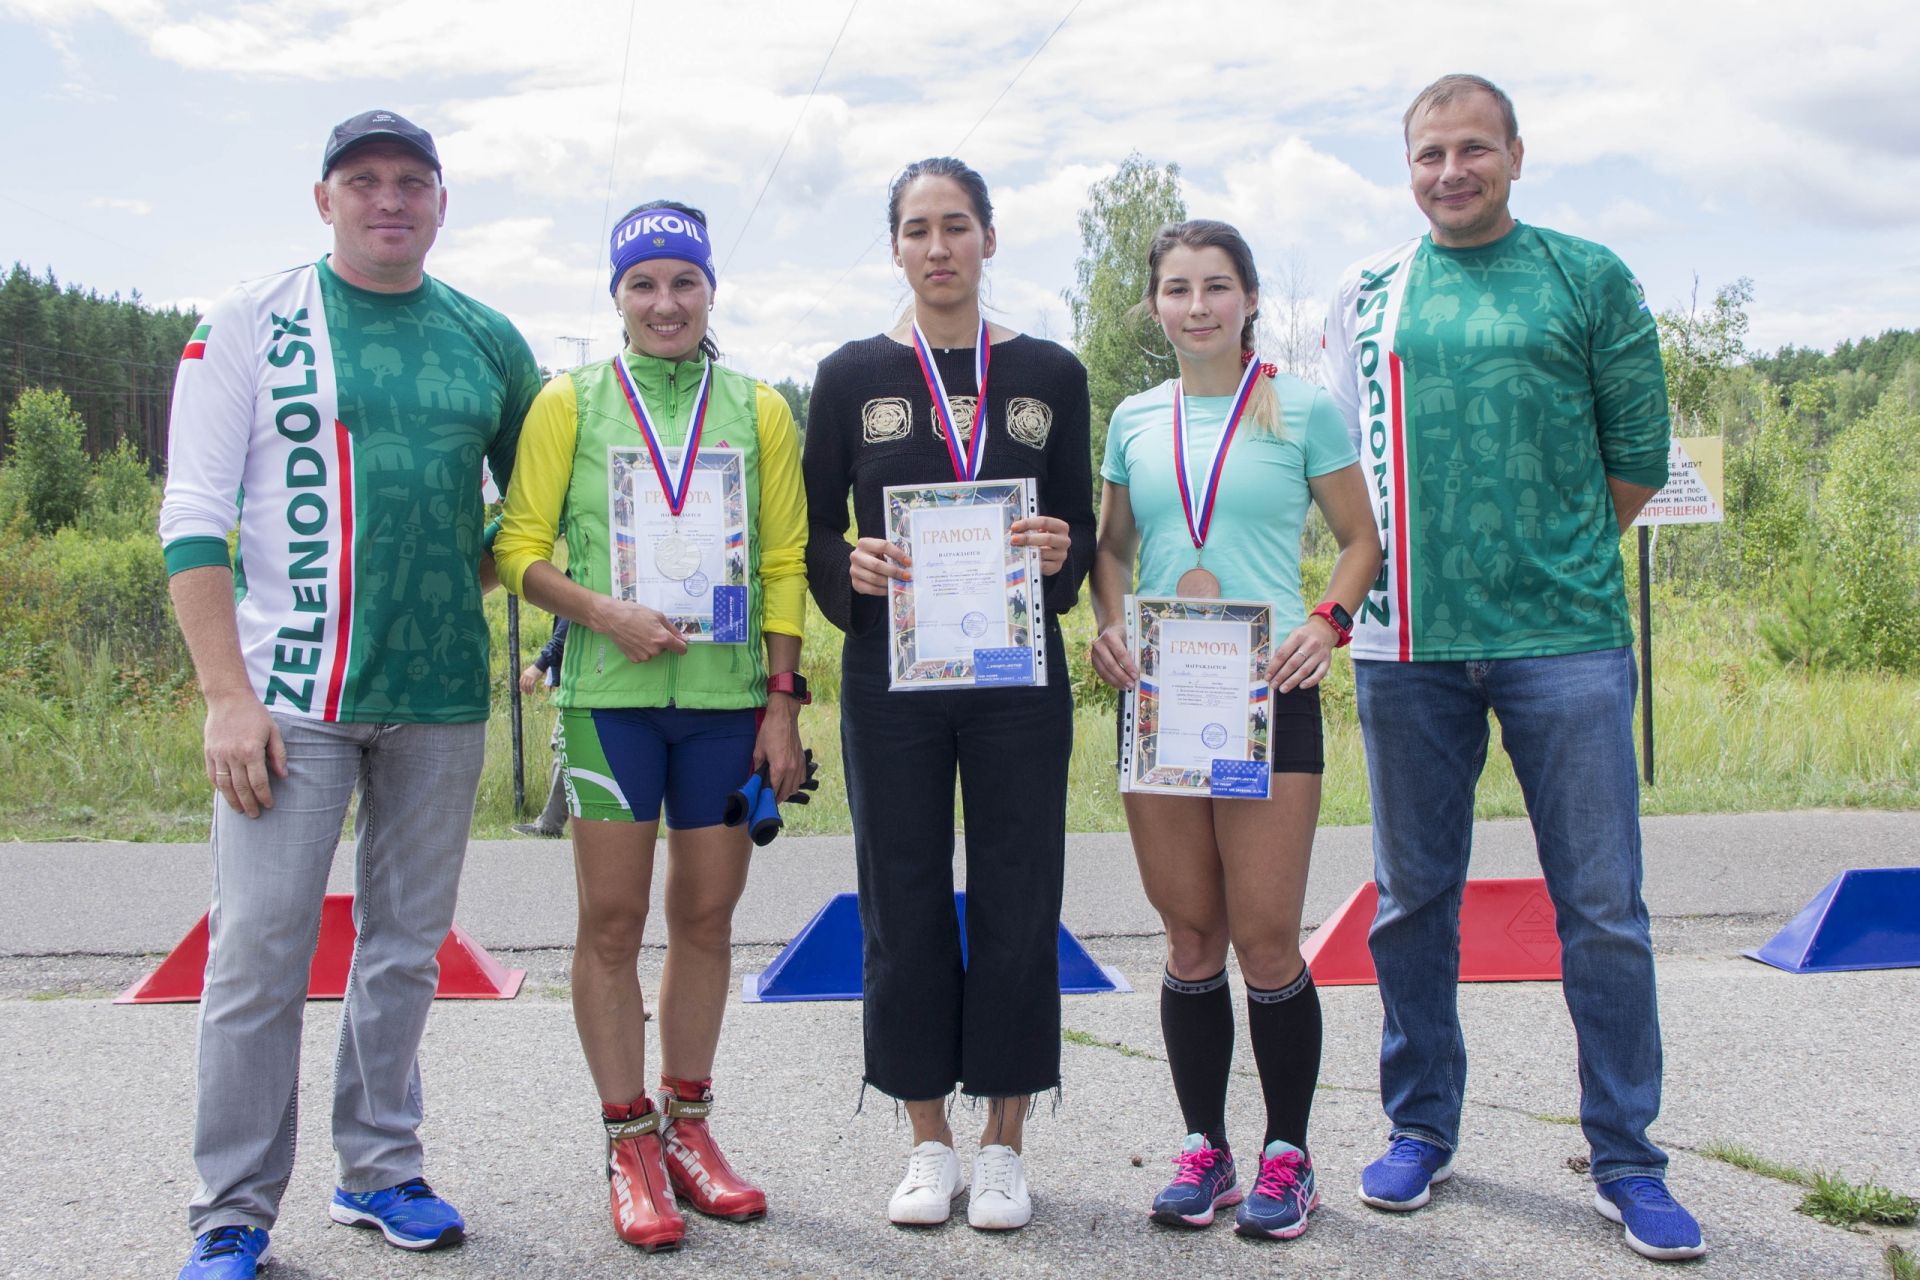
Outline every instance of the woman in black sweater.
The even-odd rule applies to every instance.
[[[965,1185],[944,1102],[956,1086],[988,1103],[967,1217],[975,1228],[1023,1227],[1032,1215],[1022,1159],[1023,1122],[1033,1096],[1059,1086],[1060,1022],[1057,963],[1072,704],[1057,615],[1072,607],[1095,550],[1085,369],[1065,348],[982,321],[979,290],[983,264],[996,248],[990,201],[980,176],[956,159],[936,158],[910,165],[891,185],[888,202],[893,254],[914,295],[911,311],[892,332],[848,343],[822,362],[813,388],[803,462],[810,517],[807,575],[821,612],[843,631],[842,734],[865,942],[865,1083],[905,1103],[917,1144],[888,1214],[903,1226],[942,1223]],[[934,358],[965,456],[977,421],[986,433],[975,479],[1033,478],[1042,515],[1012,522],[1013,537],[1040,550],[1049,677],[1043,686],[890,693],[885,608],[889,580],[909,576],[909,563],[884,537],[882,491],[887,485],[945,483],[961,478],[913,344],[916,326]],[[966,964],[952,897],[955,770],[960,777],[967,849]],[[978,404],[974,356],[980,340],[991,343],[985,405]],[[846,541],[848,490],[852,491],[858,541]]]

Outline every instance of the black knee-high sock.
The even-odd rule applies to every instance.
[[[1304,967],[1299,977],[1278,991],[1247,987],[1250,1032],[1267,1115],[1266,1144],[1278,1138],[1306,1151],[1308,1123],[1322,1055],[1322,1014],[1316,988]]]
[[[1161,1024],[1175,1091],[1188,1133],[1202,1133],[1216,1149],[1228,1150],[1225,1132],[1225,1106],[1235,1030],[1227,977],[1225,969],[1212,977],[1195,982],[1178,979],[1169,972],[1164,973],[1160,1004]]]

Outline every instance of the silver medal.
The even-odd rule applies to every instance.
[[[656,568],[663,577],[673,581],[683,581],[699,570],[702,558],[700,550],[693,540],[677,533],[665,535],[654,543],[654,559]]]

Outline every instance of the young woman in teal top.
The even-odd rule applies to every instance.
[[[1130,689],[1140,674],[1128,656],[1122,600],[1132,587],[1138,552],[1138,592],[1271,602],[1278,641],[1266,675],[1272,688],[1270,799],[1215,799],[1129,793],[1124,802],[1142,882],[1166,929],[1168,954],[1160,1001],[1163,1036],[1188,1138],[1175,1160],[1176,1177],[1153,1203],[1153,1219],[1174,1226],[1208,1226],[1217,1208],[1238,1204],[1237,1231],[1252,1237],[1293,1238],[1318,1202],[1305,1136],[1322,1044],[1319,1002],[1297,944],[1324,762],[1317,688],[1382,560],[1362,473],[1342,419],[1322,390],[1262,365],[1242,403],[1236,394],[1253,354],[1259,284],[1251,253],[1239,233],[1222,222],[1193,221],[1161,229],[1149,251],[1150,283],[1142,305],[1162,326],[1178,357],[1180,378],[1123,401],[1109,423],[1092,593],[1098,632],[1090,654],[1097,673],[1114,688]],[[1235,1029],[1225,964],[1230,942],[1247,986],[1249,1027],[1268,1118],[1259,1167],[1250,1195],[1240,1187],[1224,1130],[1225,1103]],[[1340,545],[1326,600],[1309,616],[1300,597],[1300,535],[1309,499],[1319,506]],[[1196,522],[1190,525],[1176,458],[1175,403],[1184,410],[1187,492]],[[1233,429],[1215,488],[1206,462],[1227,430]]]

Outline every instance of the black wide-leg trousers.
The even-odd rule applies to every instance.
[[[1056,1088],[1060,1082],[1061,1028],[1057,943],[1063,880],[1067,782],[1073,723],[1071,691],[1058,623],[1048,618],[1049,683],[1042,687],[889,692],[885,628],[847,641],[843,655],[841,733],[855,843],[864,949],[865,1082],[903,1101],[941,1098],[958,1086],[972,1097],[1025,1096]],[[965,962],[954,902],[954,779],[959,774],[966,849]]]

